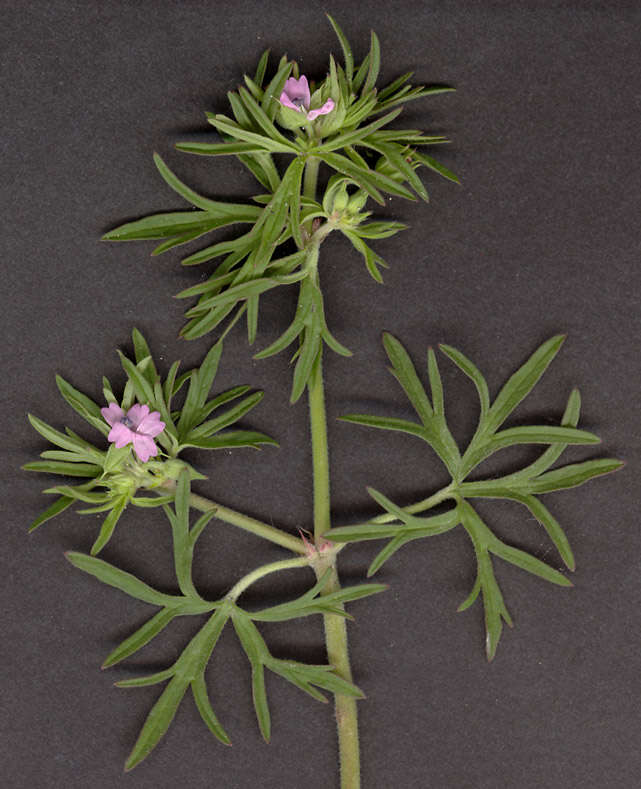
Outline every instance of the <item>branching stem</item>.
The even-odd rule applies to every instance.
[[[228,599],[235,603],[238,598],[248,587],[261,578],[271,573],[302,567],[309,566],[309,559],[306,555],[305,557],[294,558],[271,563],[259,567],[242,578],[234,585],[227,595]]]
[[[286,548],[296,554],[306,554],[306,549],[302,540],[277,528],[252,517],[239,512],[195,493],[190,493],[190,507],[204,513],[215,510],[215,517],[225,522],[238,527],[255,535]],[[162,488],[171,492],[175,491],[175,483],[167,481],[163,484]]]

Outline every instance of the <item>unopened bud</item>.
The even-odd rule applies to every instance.
[[[333,202],[333,210],[342,213],[347,206],[350,199],[346,189],[344,184],[341,189],[336,192]]]
[[[367,201],[368,197],[367,193],[361,190],[359,190],[349,198],[347,205],[347,214],[353,215],[361,211]]]

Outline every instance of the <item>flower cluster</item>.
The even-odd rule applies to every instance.
[[[135,360],[119,354],[127,380],[121,399],[117,398],[108,379],[103,377],[103,393],[108,406],[102,407],[59,376],[55,378],[61,395],[80,416],[111,443],[107,450],[86,440],[67,428],[65,432],[58,431],[33,415],[28,415],[32,426],[56,448],[41,452],[41,459],[24,465],[26,470],[77,478],[80,484],[56,484],[43,492],[59,496],[31,525],[32,530],[64,511],[76,501],[89,506],[80,513],[108,512],[92,551],[96,555],[109,540],[121,515],[130,504],[139,507],[158,507],[173,500],[176,479],[186,470],[191,481],[205,477],[177,456],[187,447],[209,450],[243,447],[257,448],[266,444],[277,444],[268,435],[252,430],[228,429],[262,400],[262,392],[249,393],[249,386],[238,386],[208,400],[222,351],[222,340],[212,347],[199,367],[178,376],[179,362],[173,364],[166,379],[161,380],[146,340],[135,328],[132,333]],[[184,386],[187,390],[181,406],[176,408],[175,400]]]

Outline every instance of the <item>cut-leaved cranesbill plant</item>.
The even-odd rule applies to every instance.
[[[378,89],[380,47],[373,32],[369,52],[358,67],[344,33],[330,16],[342,50],[342,65],[330,55],[327,77],[315,84],[284,56],[268,78],[269,51],[261,56],[255,74],[228,96],[232,115],[207,114],[220,139],[210,142],[183,142],[178,149],[203,156],[235,155],[258,181],[257,194],[248,202],[223,202],[199,195],[180,180],[157,154],[154,159],[163,180],[192,206],[192,210],[154,214],[109,231],[103,238],[113,241],[158,240],[155,256],[232,224],[247,226],[242,234],[212,242],[182,258],[183,265],[206,264],[207,278],[177,295],[197,301],[187,310],[182,336],[194,340],[216,330],[218,335],[200,367],[179,375],[177,362],[162,379],[141,333],[133,330],[134,359],[120,354],[127,381],[120,401],[104,378],[104,405],[98,405],[59,377],[60,392],[71,406],[103,436],[96,447],[68,429],[64,434],[31,416],[32,425],[56,447],[26,469],[84,479],[78,484],[56,485],[45,490],[58,498],[34,523],[32,529],[79,501],[90,505],[84,512],[109,512],[90,556],[71,551],[66,556],[74,566],[157,610],[150,619],[109,653],[103,667],[111,667],[144,648],[179,615],[208,617],[172,665],[154,674],[116,683],[125,688],[165,683],[143,726],[125,767],[134,768],[158,745],[188,691],[213,736],[225,744],[231,739],[215,714],[205,673],[224,627],[234,630],[247,657],[259,730],[267,741],[272,734],[265,680],[266,668],[319,701],[334,695],[338,736],[341,789],[360,789],[360,752],[356,701],[363,695],[353,681],[348,653],[345,604],[384,591],[384,585],[369,582],[342,588],[336,559],[348,545],[378,538],[388,541],[368,569],[371,576],[405,543],[463,526],[472,541],[478,565],[477,580],[461,610],[483,595],[489,659],[494,656],[503,621],[511,622],[492,568],[492,554],[558,585],[570,585],[561,572],[495,536],[471,502],[477,498],[505,498],[522,503],[545,529],[569,570],[575,563],[563,530],[539,497],[617,469],[619,461],[598,459],[552,468],[567,445],[597,443],[596,436],[578,428],[579,394],[572,392],[561,425],[501,426],[547,368],[563,339],[551,338],[513,375],[491,403],[487,382],[462,353],[445,345],[440,349],[476,384],[481,404],[478,429],[464,451],[458,448],[445,419],[443,388],[434,352],[428,353],[429,398],[406,351],[390,334],[384,340],[393,370],[421,421],[362,415],[345,416],[347,422],[408,433],[426,441],[446,466],[452,482],[421,501],[401,507],[376,490],[370,493],[386,512],[363,524],[331,526],[329,456],[322,363],[323,346],[347,357],[351,353],[332,334],[326,322],[319,270],[321,245],[331,232],[339,231],[361,255],[371,276],[380,283],[383,261],[369,243],[404,229],[400,222],[372,217],[367,201],[384,204],[385,195],[428,201],[427,191],[419,175],[421,167],[457,183],[457,177],[423,150],[446,139],[395,124],[406,102],[451,90],[445,86],[412,87],[409,73]],[[206,498],[191,490],[205,478],[178,456],[184,448],[258,447],[275,442],[263,433],[231,427],[259,402],[262,394],[240,386],[209,399],[226,333],[244,315],[250,344],[256,339],[260,296],[280,286],[296,286],[288,328],[255,356],[262,359],[295,345],[291,403],[307,392],[310,412],[314,509],[306,539]],[[97,557],[128,504],[161,509],[171,528],[177,592],[169,595]],[[201,596],[192,579],[192,563],[199,536],[213,517],[288,550],[287,557],[259,566],[211,601]],[[260,632],[262,622],[293,620],[316,613],[323,617],[328,663],[317,666],[275,657]],[[254,611],[240,605],[240,596],[260,578],[295,569],[314,571],[308,591],[293,600]],[[469,474],[496,450],[520,444],[548,445],[540,457],[525,468],[497,479],[468,479]],[[318,185],[321,166],[326,186],[320,195]]]

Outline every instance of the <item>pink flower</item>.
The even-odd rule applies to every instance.
[[[292,77],[288,78],[280,97],[280,103],[284,106],[297,111],[306,113],[307,119],[311,121],[321,115],[326,115],[334,109],[335,105],[332,99],[328,99],[322,107],[309,111],[311,97],[307,78],[303,75],[298,79]]]
[[[121,448],[132,442],[136,454],[142,462],[147,462],[149,458],[158,454],[158,449],[153,439],[165,429],[165,423],[160,420],[160,413],[156,411],[150,413],[148,405],[135,404],[126,413],[115,403],[111,403],[108,407],[102,408],[101,412],[105,420],[111,427],[108,437],[109,441],[115,443],[117,448]]]

